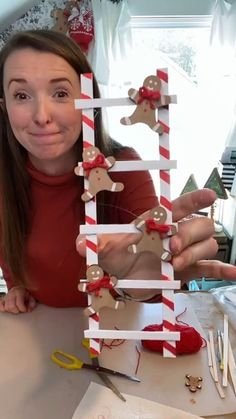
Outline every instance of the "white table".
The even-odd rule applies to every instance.
[[[1,418],[6,419],[71,419],[74,411],[91,381],[102,383],[96,373],[85,370],[75,371],[67,371],[56,366],[50,359],[51,352],[57,348],[81,356],[84,360],[88,359],[86,350],[81,345],[83,330],[87,325],[80,309],[54,309],[39,304],[36,310],[29,314],[18,315],[0,314],[0,404]],[[191,293],[191,301],[205,328],[213,326],[217,327],[222,321],[222,315],[212,301],[212,295],[204,293]],[[148,391],[148,384],[151,378],[139,384],[129,382],[123,379],[112,379],[121,391],[141,396],[146,397],[144,393]],[[125,365],[125,372],[133,374],[136,363],[135,357],[127,350],[127,356],[122,367],[120,360],[118,366],[114,363],[114,368],[122,370]],[[134,314],[135,319],[142,320],[144,311],[147,313],[147,304],[141,306],[131,302],[129,306],[129,318]],[[108,357],[108,368],[110,360],[117,358],[117,348],[112,354],[104,351],[101,357],[101,362],[105,365]],[[149,312],[145,321],[152,321],[152,314],[155,309],[155,305],[149,305],[150,319]],[[236,349],[236,339],[230,331],[232,344]],[[236,413],[224,417],[232,419],[236,417]],[[156,401],[163,402],[158,396]],[[142,376],[142,364],[139,372]],[[126,346],[121,349],[126,352]],[[157,392],[161,398],[161,391]],[[174,391],[171,397],[175,397]],[[169,377],[172,382],[173,377]],[[176,398],[178,393],[176,388]]]

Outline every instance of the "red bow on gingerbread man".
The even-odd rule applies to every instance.
[[[167,233],[171,230],[171,229],[170,225],[164,224],[159,224],[153,219],[149,219],[145,221],[146,226],[146,230],[148,234],[152,231],[157,231],[159,234],[161,239],[165,238]]]
[[[105,160],[105,156],[101,153],[102,154],[97,155],[95,159],[91,162],[83,162],[82,165],[83,169],[85,170],[87,178],[89,175],[91,170],[94,168],[100,167],[101,168],[107,169],[109,168]]]
[[[143,86],[139,88],[139,98],[137,103],[139,104],[143,102],[144,100],[148,100],[150,104],[150,108],[155,110],[155,106],[153,102],[154,101],[160,100],[161,96],[161,95],[160,91],[153,91],[144,86]]]

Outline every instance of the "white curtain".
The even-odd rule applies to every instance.
[[[221,96],[220,106],[227,106],[228,110],[228,113],[231,123],[229,123],[228,131],[225,142],[226,145],[232,145],[236,147],[236,64],[236,0],[216,0],[215,7],[214,5],[210,39],[211,45],[211,58],[209,61],[217,83],[216,87]]]
[[[120,81],[124,76],[125,72],[122,63],[124,63],[130,51],[131,40],[130,15],[128,7],[127,0],[122,0],[118,3],[114,3],[109,0],[92,0],[95,30],[95,40],[89,51],[88,58],[99,83],[106,85],[114,80],[114,68],[118,69],[118,66],[121,70],[120,75]]]
[[[217,71],[225,72],[226,74],[236,72],[236,1],[234,0],[230,2],[223,0],[216,0],[215,6],[213,12],[213,17],[211,31],[211,37],[210,39],[212,47],[215,51],[218,56],[218,63],[219,67]]]

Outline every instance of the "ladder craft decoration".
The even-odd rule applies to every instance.
[[[92,73],[81,75],[81,98],[75,100],[75,107],[82,110],[83,150],[83,162],[79,162],[75,170],[76,175],[84,176],[84,193],[81,197],[85,203],[85,225],[80,225],[80,233],[86,235],[86,244],[87,278],[80,281],[79,287],[80,291],[88,292],[88,305],[86,312],[88,317],[89,327],[84,333],[85,338],[89,338],[91,355],[100,355],[100,339],[163,340],[163,357],[176,357],[176,341],[180,340],[180,333],[175,330],[174,290],[180,289],[180,281],[175,281],[169,250],[169,237],[176,232],[176,227],[172,222],[172,209],[170,191],[170,170],[176,168],[176,161],[170,159],[169,133],[169,103],[176,103],[176,96],[168,94],[168,69],[158,69],[155,76],[148,76],[144,81],[143,85],[138,91],[134,89],[129,89],[129,98],[113,99],[99,99],[93,98],[93,77]],[[144,232],[144,223],[147,229],[147,222],[138,218],[134,224],[114,225],[107,225],[97,224],[96,193],[102,189],[98,187],[94,189],[94,174],[89,176],[94,167],[99,174],[106,172],[105,176],[104,189],[117,193],[126,185],[113,183],[109,176],[109,172],[116,171],[138,171],[155,170],[159,171],[160,187],[160,202],[159,207],[150,210],[150,214],[153,218],[148,220],[149,236],[147,234],[150,245],[150,238],[155,235],[159,237],[158,252],[161,262],[161,278],[154,278],[150,280],[129,280],[124,278],[118,280],[113,276],[103,276],[103,272],[98,263],[97,234],[133,233]],[[95,135],[94,108],[109,106],[121,106],[136,105],[136,109],[131,116],[122,118],[120,122],[125,125],[131,125],[137,122],[144,122],[156,133],[159,144],[159,159],[148,161],[117,161],[113,158],[103,156],[95,146]],[[163,321],[163,330],[154,332],[132,330],[100,330],[99,325],[99,307],[94,302],[93,295],[98,295],[99,291],[96,287],[95,282],[92,284],[94,277],[104,284],[102,297],[107,298],[110,288],[121,289],[160,289],[162,293]],[[140,120],[145,106],[152,110],[147,121]],[[134,253],[142,247],[137,245],[127,248],[127,252]],[[160,212],[163,219],[160,232],[160,225],[155,222],[155,214],[160,218]],[[153,92],[154,88],[148,89],[151,85],[158,82],[158,92]],[[109,300],[108,307],[120,308],[118,301],[115,305]],[[89,163],[96,160],[96,165]],[[159,233],[151,231],[158,229]],[[89,289],[94,290],[90,294]]]

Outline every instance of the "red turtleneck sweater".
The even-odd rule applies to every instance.
[[[84,224],[84,204],[81,200],[82,191],[79,185],[78,178],[73,172],[59,176],[47,176],[31,166],[28,168],[31,179],[32,189],[33,226],[27,244],[27,274],[32,284],[31,294],[41,303],[55,307],[64,307],[85,306],[87,299],[86,294],[78,291],[78,284],[80,279],[85,277],[85,259],[78,254],[75,247],[76,238],[79,233],[80,224]],[[113,180],[123,182],[126,188],[121,192],[106,192],[105,204],[106,223],[128,223],[145,211],[157,205],[157,200],[151,178],[148,172],[119,172],[110,174]],[[119,153],[116,160],[135,160],[139,158],[134,150],[126,148]],[[13,285],[12,281],[3,265],[3,274],[9,290]]]

